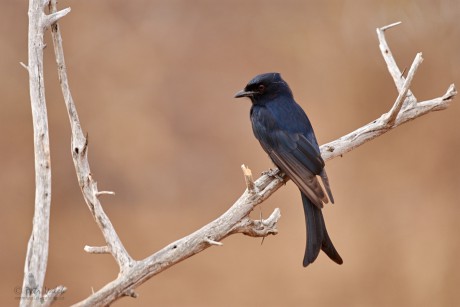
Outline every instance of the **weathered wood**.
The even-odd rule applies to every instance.
[[[59,77],[64,98],[67,107],[72,133],[71,150],[79,183],[85,200],[106,241],[106,246],[96,247],[85,247],[85,251],[92,253],[111,253],[121,269],[118,278],[74,306],[107,306],[123,296],[136,297],[135,288],[154,276],[174,265],[214,245],[219,246],[224,238],[235,233],[241,233],[256,237],[263,237],[277,233],[276,225],[281,215],[277,208],[268,219],[254,220],[249,218],[250,212],[286,183],[275,171],[268,172],[254,182],[250,170],[246,167],[242,167],[247,188],[238,200],[221,216],[193,233],[168,245],[159,251],[142,260],[136,261],[128,254],[109,219],[103,209],[98,197],[112,192],[98,191],[97,184],[91,174],[87,155],[88,147],[88,139],[81,129],[76,108],[72,98],[67,77],[61,34],[56,21],[66,14],[68,10],[57,12],[55,0],[50,3],[52,14],[46,16],[43,12],[43,6],[47,5],[47,1],[30,0],[29,53],[29,65],[25,66],[29,72],[31,81],[31,98],[34,115],[34,129],[37,129],[36,140],[37,181],[41,183],[41,187],[37,188],[36,215],[40,214],[40,218],[34,219],[34,231],[29,245],[26,265],[24,287],[32,285],[42,288],[46,267],[50,194],[49,147],[47,134],[46,109],[44,97],[43,70],[43,30],[51,24]],[[409,88],[417,67],[421,62],[421,56],[417,56],[407,78],[403,78],[385,40],[384,31],[396,24],[377,29],[383,57],[394,80],[399,94],[390,112],[362,127],[332,142],[321,146],[321,152],[324,160],[329,160],[345,153],[400,125],[430,112],[447,108],[457,92],[452,84],[443,96],[427,101],[417,103]],[[47,244],[37,249],[35,239]],[[26,281],[28,276],[33,276],[35,280]],[[29,305],[25,299],[20,305]],[[48,297],[53,297],[54,293],[48,293]]]
[[[69,9],[57,12],[56,14],[47,15],[43,12],[46,5],[44,0],[30,0],[28,14],[29,19],[28,36],[28,66],[23,65],[29,73],[29,85],[32,114],[34,139],[35,175],[35,205],[32,232],[28,245],[24,269],[24,277],[20,302],[20,306],[30,306],[41,305],[45,299],[53,299],[56,295],[42,293],[47,264],[49,240],[49,226],[51,199],[51,164],[49,140],[47,110],[46,106],[43,63],[44,33],[48,26],[64,16],[70,11]],[[60,287],[61,293],[65,291],[65,287]]]

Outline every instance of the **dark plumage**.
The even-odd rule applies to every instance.
[[[334,202],[318,144],[311,124],[303,109],[295,102],[292,92],[287,84],[281,77],[279,73],[265,73],[257,76],[250,81],[243,90],[236,94],[235,98],[249,97],[252,102],[250,117],[254,134],[263,148],[277,167],[284,173],[297,185],[301,192],[307,228],[307,242],[303,265],[306,266],[315,261],[321,248],[333,261],[339,264],[343,262],[327,233],[321,209],[324,203],[328,203],[328,198]],[[321,178],[326,191],[326,195],[318,181],[317,176]]]

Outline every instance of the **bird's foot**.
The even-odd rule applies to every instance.
[[[267,176],[275,178],[279,180],[284,181],[283,176],[285,175],[278,169],[271,169],[271,167],[268,171],[264,171],[263,170],[262,175],[267,175]]]

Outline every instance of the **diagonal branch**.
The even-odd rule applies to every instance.
[[[408,91],[413,78],[418,67],[423,61],[422,54],[418,53],[415,58],[408,73],[407,78],[404,82],[402,87],[396,100],[393,106],[389,112],[385,115],[385,119],[387,126],[391,126],[396,122],[396,118],[400,111],[407,96]]]
[[[210,247],[215,245],[229,235],[236,233],[243,233],[249,236],[258,237],[264,237],[268,235],[273,235],[277,233],[276,226],[277,222],[280,217],[279,208],[275,210],[267,220],[252,221],[247,217],[254,208],[265,200],[284,184],[283,180],[264,175],[254,183],[258,192],[254,193],[246,190],[240,198],[220,217],[191,234],[170,244],[154,254],[142,260],[137,261],[129,271],[119,275],[117,279],[107,284],[101,289],[86,299],[73,306],[105,306],[124,296],[129,296],[129,292],[152,277],[172,266]]]
[[[60,11],[54,12],[53,13],[48,15],[44,21],[44,27],[48,28],[49,27],[68,14],[72,10],[69,8],[67,8]]]
[[[142,260],[135,261],[128,255],[108,218],[105,214],[97,197],[100,193],[90,173],[87,155],[87,139],[82,132],[74,103],[71,96],[67,79],[60,33],[57,24],[53,28],[53,38],[63,94],[66,102],[72,129],[72,153],[77,173],[84,197],[92,214],[100,227],[108,247],[86,247],[87,252],[100,253],[110,252],[114,256],[120,267],[120,274],[117,278],[74,306],[106,306],[124,296],[136,297],[134,289],[149,279],[176,264],[212,246],[217,245],[227,236],[237,233],[243,233],[250,236],[261,237],[277,233],[276,224],[280,217],[279,208],[275,210],[267,220],[252,221],[249,217],[250,212],[269,197],[285,183],[284,179],[276,172],[271,171],[261,177],[254,182],[250,170],[242,166],[247,187],[246,191],[240,197],[226,212],[216,219],[193,233],[168,245],[159,251]],[[447,108],[457,92],[452,84],[445,95],[428,101],[400,105],[406,96],[405,91],[413,97],[409,90],[411,78],[406,82],[399,71],[399,77],[394,79],[399,93],[399,97],[388,115],[384,115],[363,127],[321,147],[322,156],[326,161],[339,156],[400,125],[430,112]],[[389,52],[383,52],[384,58],[388,59],[387,63],[393,63],[392,69],[397,68],[396,63]],[[381,46],[385,43],[383,33],[389,26],[377,30]],[[50,3],[55,11],[56,4],[54,0]],[[411,76],[415,73],[416,66],[412,69]],[[388,116],[394,124],[389,125]]]
[[[379,47],[381,51],[383,57],[387,65],[389,72],[392,77],[397,88],[398,92],[401,92],[403,87],[404,81],[403,72],[401,72],[394,58],[386,40],[385,35],[385,31],[401,24],[401,22],[395,22],[395,23],[376,29],[377,34],[379,42]],[[407,96],[407,100],[412,103],[417,101],[413,94],[409,89]]]

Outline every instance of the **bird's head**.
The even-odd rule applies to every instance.
[[[287,95],[292,98],[292,93],[288,85],[281,77],[279,73],[274,72],[272,73],[267,73],[258,75],[249,82],[244,89],[235,94],[234,98],[249,97],[254,104],[259,103],[263,103],[282,95]]]

